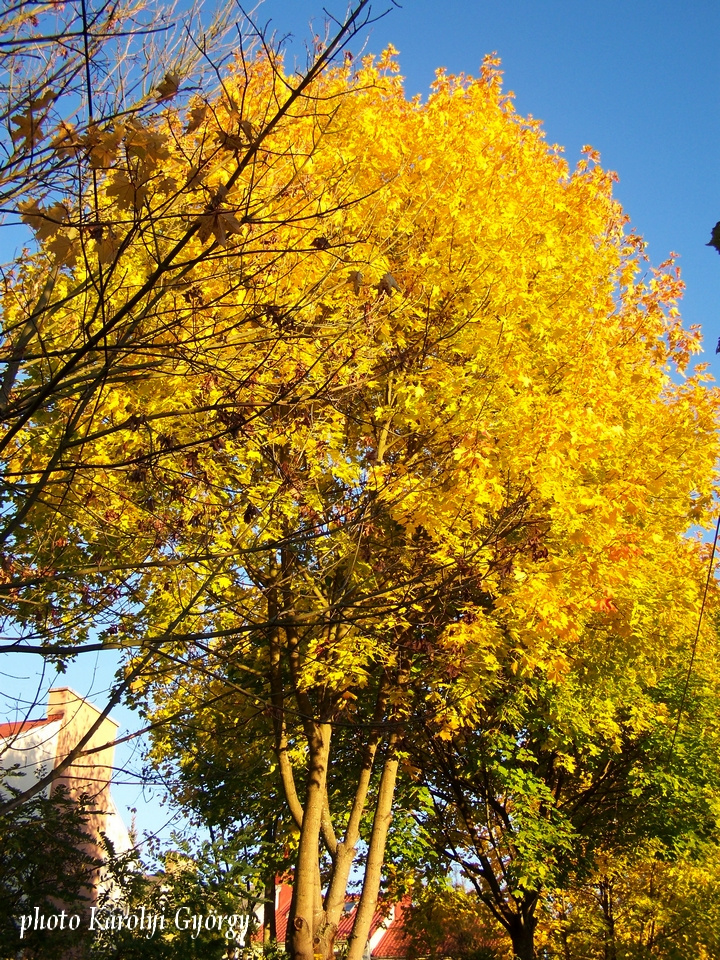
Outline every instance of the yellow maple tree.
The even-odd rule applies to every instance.
[[[263,741],[298,834],[291,948],[296,959],[330,956],[358,843],[368,841],[364,887],[349,948],[350,960],[362,956],[376,903],[395,785],[409,719],[424,697],[427,726],[443,742],[478,719],[500,673],[541,674],[557,685],[601,638],[648,672],[687,634],[698,613],[703,549],[688,533],[712,514],[718,397],[703,366],[687,367],[700,333],[683,329],[676,304],[682,287],[672,262],[652,271],[612,192],[612,179],[588,148],[574,171],[502,92],[497,62],[488,58],[478,79],[439,74],[428,101],[406,100],[391,48],[382,56],[293,78],[272,58],[238,59],[217,94],[151,119],[120,121],[56,149],[81,151],[97,174],[92,202],[77,211],[33,201],[22,212],[38,239],[38,253],[18,268],[4,292],[7,343],[22,343],[22,372],[9,392],[2,452],[8,488],[6,586],[22,647],[37,646],[59,659],[95,643],[128,648],[125,682],[158,722],[157,762],[173,757],[173,718],[223,714]],[[320,901],[320,844],[332,863],[329,890]],[[333,763],[355,756],[354,781]]]

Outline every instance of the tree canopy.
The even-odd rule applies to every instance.
[[[683,286],[671,261],[653,271],[612,194],[613,179],[589,147],[573,170],[502,92],[498,62],[487,58],[478,79],[439,74],[427,101],[406,99],[392,48],[379,57],[328,65],[354,27],[352,17],[303,76],[293,76],[266,50],[236,57],[216,93],[174,106],[171,76],[153,115],[121,117],[60,138],[51,148],[92,170],[91,186],[72,202],[32,196],[20,208],[38,246],[6,279],[3,315],[8,385],[3,436],[5,617],[12,648],[62,660],[97,646],[127,651],[121,684],[154,723],[154,761],[180,770],[179,799],[217,823],[257,827],[257,842],[282,836],[295,861],[290,949],[297,960],[331,955],[353,862],[364,859],[364,884],[348,958],[362,957],[387,851],[401,837],[429,850],[423,817],[391,819],[397,789],[424,805],[449,789],[451,847],[511,936],[518,957],[532,958],[535,905],[543,885],[558,882],[582,825],[565,811],[561,782],[600,799],[581,808],[594,818],[618,782],[631,797],[655,733],[672,731],[678,702],[662,693],[674,659],[685,664],[700,609],[707,551],[691,531],[707,524],[712,512],[718,398],[702,365],[688,366],[701,337],[683,328],[676,303]],[[210,804],[202,793],[210,781],[220,793]]]

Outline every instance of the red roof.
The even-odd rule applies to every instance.
[[[359,904],[359,897],[346,897],[345,910],[339,922],[337,936],[337,940],[346,940],[351,933],[357,912],[357,908]],[[376,931],[378,927],[387,916],[387,912],[380,907],[376,907],[372,920],[370,930],[370,937]]]
[[[404,936],[401,927],[404,915],[404,904],[396,904],[394,918],[389,921],[389,905],[379,904],[374,913],[370,929],[370,938],[376,932],[381,924],[387,924],[388,928],[381,938],[377,946],[372,952],[372,958],[404,958],[407,954],[410,940]],[[275,920],[278,945],[285,943],[292,893],[292,888],[284,884],[278,887],[279,894]],[[345,941],[351,933],[359,902],[359,895],[347,895],[345,909],[339,921],[336,941]]]
[[[410,902],[409,898],[395,905],[395,913],[391,924],[379,942],[372,951],[372,957],[381,960],[388,958],[403,958],[407,956],[410,945],[410,939],[406,934],[404,929],[405,913]]]
[[[16,735],[21,732],[48,724],[62,718],[59,714],[50,717],[36,720],[14,721],[4,723],[0,723],[0,738],[6,739]]]

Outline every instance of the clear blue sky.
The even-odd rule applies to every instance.
[[[589,144],[600,151],[604,166],[620,174],[616,192],[637,231],[648,241],[650,257],[656,265],[675,250],[687,288],[683,310],[686,322],[703,325],[707,355],[720,379],[720,363],[715,362],[714,347],[720,333],[720,256],[705,245],[715,220],[720,220],[720,93],[718,62],[720,46],[720,3],[716,0],[695,0],[685,4],[672,0],[604,0],[593,4],[576,0],[403,0],[402,7],[395,8],[363,35],[366,52],[379,53],[389,42],[398,48],[408,96],[427,93],[437,67],[476,75],[484,55],[494,51],[502,58],[506,90],[515,91],[517,111],[542,119],[549,143],[561,144],[571,165],[578,159],[582,145]],[[322,32],[324,16],[320,0],[265,0],[256,15],[259,22],[270,21],[279,36],[293,34],[287,55],[305,65],[304,40],[310,36],[309,21],[315,17],[316,32]],[[93,678],[94,659],[73,666],[64,681],[100,704],[113,668],[101,667]],[[159,828],[164,819],[154,804],[146,805],[137,787],[116,790],[121,803],[139,805],[138,826]],[[125,710],[113,711],[127,732],[137,718]],[[325,8],[338,17],[344,12],[346,3],[327,0]],[[35,665],[14,663],[18,673],[32,674]],[[376,0],[375,14],[392,6],[391,0]]]

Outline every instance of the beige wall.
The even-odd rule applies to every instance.
[[[79,799],[85,793],[91,798],[88,807],[90,812],[87,831],[98,839],[87,845],[86,850],[93,856],[101,860],[103,853],[99,834],[109,832],[108,815],[113,816],[114,807],[110,795],[110,782],[114,752],[112,744],[116,737],[118,724],[106,717],[83,750],[99,747],[105,748],[73,761],[53,785],[54,792],[60,783],[65,785],[70,796]],[[60,722],[57,744],[56,766],[65,759],[100,716],[100,712],[71,689],[66,687],[53,689],[49,692],[48,709],[48,718]],[[96,898],[96,890],[87,892],[92,904]]]

